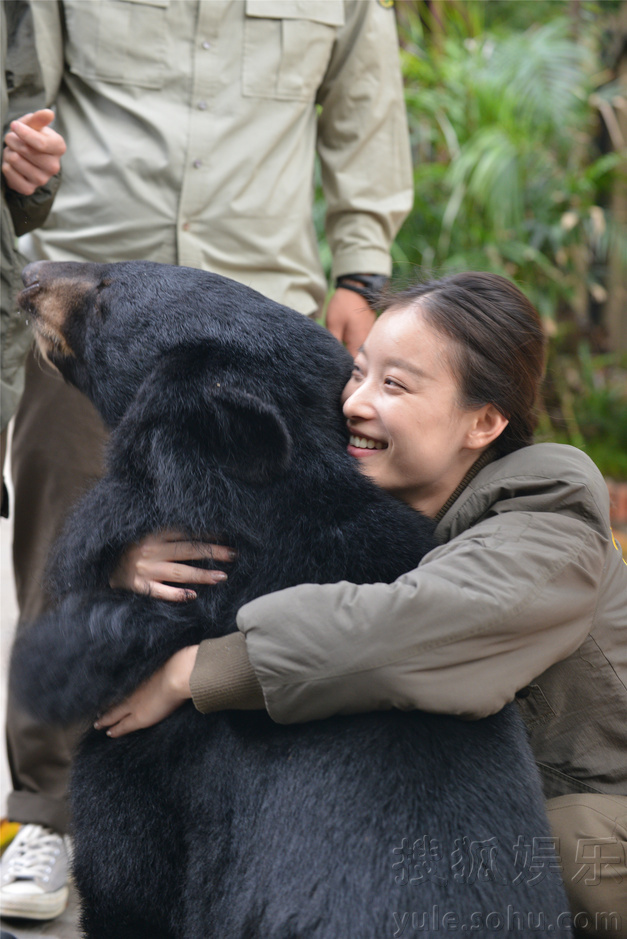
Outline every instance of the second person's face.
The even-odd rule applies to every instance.
[[[344,391],[343,406],[351,436],[349,451],[359,462],[360,470],[377,484],[413,507],[431,515],[435,514],[459,484],[477,456],[472,434],[477,412],[460,407],[457,382],[450,367],[447,351],[452,341],[434,330],[416,307],[387,311],[377,320],[356,358],[353,373]]]

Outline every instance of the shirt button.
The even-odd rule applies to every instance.
[[[182,229],[185,231],[189,231],[190,229],[190,223],[186,221],[182,225]]]
[[[211,48],[211,44],[209,41],[205,40],[201,43],[202,48],[205,50],[210,50]]]
[[[195,159],[192,164],[194,168],[198,169],[199,168],[202,166],[202,161],[199,159]]]
[[[199,109],[203,111],[207,109],[208,106],[206,101],[204,100],[200,100],[202,101],[199,101],[197,106],[198,108]]]

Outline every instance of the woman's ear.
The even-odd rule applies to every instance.
[[[472,412],[473,421],[466,437],[466,448],[473,450],[486,448],[501,434],[510,421],[492,404],[487,404]]]

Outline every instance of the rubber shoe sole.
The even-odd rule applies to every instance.
[[[53,919],[61,915],[67,907],[69,896],[69,886],[64,886],[58,890],[37,895],[12,897],[5,894],[1,901],[1,915],[8,918],[20,918],[38,920],[44,920]]]

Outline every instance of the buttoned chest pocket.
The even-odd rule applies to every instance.
[[[344,23],[344,9],[342,0],[246,0],[242,73],[242,92],[245,97],[271,98],[289,100],[313,101],[326,72],[338,28]]]
[[[66,48],[66,59],[71,72],[85,78],[126,85],[157,89],[163,86],[166,65],[167,43],[166,17],[169,0],[64,0],[64,12],[67,35]]]

